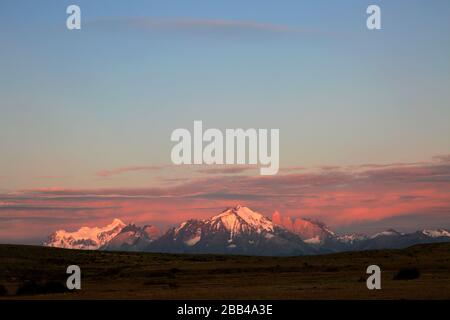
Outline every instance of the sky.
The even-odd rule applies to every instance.
[[[321,219],[339,231],[377,232],[391,226],[404,231],[425,227],[450,227],[450,40],[450,4],[447,0],[422,1],[193,1],[44,1],[1,0],[0,9],[0,242],[32,242],[59,228],[75,229],[83,225],[103,225],[117,217],[127,222],[148,223],[166,227],[191,217],[205,218],[239,202],[268,215],[278,209],[283,215]],[[243,167],[173,166],[170,157],[172,131],[178,128],[192,129],[194,120],[202,120],[206,128],[280,128],[280,172],[275,176],[262,178],[254,168]],[[382,30],[369,31],[366,27],[366,8],[371,3],[381,7]],[[79,4],[82,14],[82,29],[69,31],[66,27],[66,6]]]

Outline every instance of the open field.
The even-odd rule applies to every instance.
[[[450,242],[441,244],[421,245],[402,250],[387,250],[343,253],[317,256],[291,257],[257,257],[202,255],[185,255],[119,252],[83,251],[19,245],[0,245],[0,299],[101,299],[105,298],[124,299],[375,299],[450,299]],[[67,266],[72,264],[80,265],[82,272],[82,289],[75,292],[61,292],[65,283]],[[382,289],[369,291],[366,287],[366,267],[372,264],[378,264],[382,270]],[[419,272],[418,278],[410,280],[394,280],[394,276],[399,270],[408,268]],[[33,286],[38,286],[41,291],[33,292]]]

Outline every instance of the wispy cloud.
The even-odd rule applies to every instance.
[[[223,165],[225,166],[219,166],[204,168],[197,170],[197,172],[205,174],[239,174],[252,170],[257,170],[258,168],[257,166],[245,165],[233,165],[227,166]]]
[[[450,154],[445,154],[447,155],[438,155],[433,157],[433,160],[439,162],[446,163],[450,163]]]
[[[96,175],[99,177],[104,177],[104,178],[122,174],[127,173],[141,171],[156,171],[164,169],[164,166],[130,166],[128,167],[123,167],[107,170],[102,170],[97,172]]]
[[[279,172],[290,172],[303,171],[307,170],[307,167],[301,166],[290,166],[288,167],[283,167],[279,169]]]

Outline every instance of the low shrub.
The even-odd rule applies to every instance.
[[[411,280],[416,279],[420,277],[420,270],[417,268],[413,267],[409,267],[407,268],[403,268],[398,271],[394,276],[393,279],[396,280]]]
[[[6,288],[2,285],[0,285],[0,296],[4,296],[8,294],[8,292]]]

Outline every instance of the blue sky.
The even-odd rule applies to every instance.
[[[450,1],[445,1],[94,1],[20,1],[1,0],[0,5],[0,216],[0,239],[21,238],[20,232],[27,223],[40,236],[62,224],[75,227],[74,221],[97,225],[117,216],[134,221],[172,223],[191,216],[206,216],[235,201],[247,200],[251,207],[270,215],[272,208],[293,216],[317,217],[342,227],[357,223],[381,229],[393,221],[402,226],[409,216],[408,227],[414,229],[430,216],[430,227],[448,225],[449,202],[448,157],[450,146]],[[194,120],[201,120],[208,128],[280,128],[280,164],[282,169],[305,167],[315,172],[303,174],[284,172],[268,182],[250,174],[236,177],[204,176],[196,170],[170,169],[171,132],[178,127],[192,129]],[[91,190],[111,190],[130,190],[150,189],[151,198],[168,192],[180,198],[145,202],[103,203],[103,196],[90,203],[66,203],[77,189],[81,198]],[[377,3],[382,9],[382,31],[369,31],[366,27],[366,7]],[[66,30],[66,6],[77,3],[82,9],[82,30]],[[185,193],[195,189],[205,198],[187,199]],[[282,194],[273,197],[272,186]],[[262,201],[259,192],[269,194]],[[367,177],[361,188],[360,176]]]
[[[281,165],[347,165],[369,162],[419,161],[448,152],[450,129],[448,122],[450,115],[449,101],[450,47],[448,39],[450,4],[446,1],[394,1],[376,1],[382,10],[382,31],[368,31],[365,26],[367,1],[276,1],[38,1],[2,1],[0,5],[0,37],[2,45],[0,55],[1,113],[0,125],[2,136],[0,143],[6,154],[0,161],[0,176],[10,177],[3,188],[10,189],[40,186],[48,182],[31,180],[30,176],[72,176],[71,184],[97,185],[87,177],[96,170],[131,165],[169,163],[171,130],[181,127],[191,127],[194,120],[203,120],[207,127],[229,128],[240,127],[281,128]],[[65,30],[66,5],[77,3],[82,9],[82,31]],[[207,23],[190,27],[174,27],[177,21],[198,21]],[[157,29],[148,26],[149,21],[168,21],[164,27]],[[237,26],[209,26],[210,21],[227,21]],[[247,27],[246,24],[269,25],[269,30]],[[271,31],[271,27],[288,28],[286,32]]]

